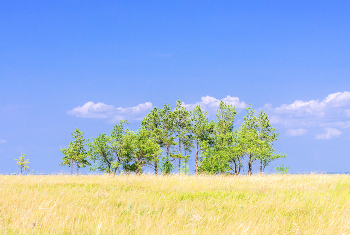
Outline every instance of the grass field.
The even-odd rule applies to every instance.
[[[136,176],[76,176],[55,175],[51,176],[0,176],[0,234],[350,234],[350,177],[346,175],[264,175],[242,176],[152,176],[148,175]]]

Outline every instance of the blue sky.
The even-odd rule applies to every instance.
[[[30,166],[38,173],[70,172],[68,168],[57,166],[63,156],[59,148],[66,147],[71,139],[70,132],[77,127],[85,132],[85,138],[91,138],[100,133],[110,131],[114,123],[121,118],[129,119],[131,129],[136,129],[141,118],[153,107],[169,103],[173,107],[178,99],[189,105],[200,102],[209,112],[211,117],[215,116],[215,108],[219,100],[224,99],[239,109],[236,125],[245,113],[244,107],[251,103],[256,110],[263,109],[268,112],[280,136],[275,146],[277,150],[288,154],[287,159],[271,164],[291,166],[291,172],[350,172],[350,2],[346,1],[115,1],[5,1],[0,6],[0,173],[18,172],[14,159],[25,153],[30,160]]]

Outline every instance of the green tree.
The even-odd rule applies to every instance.
[[[64,149],[60,149],[64,155],[63,160],[60,164],[61,165],[67,165],[71,167],[71,174],[73,174],[73,165],[75,162],[76,166],[76,173],[78,176],[79,172],[79,168],[87,167],[86,166],[90,164],[87,160],[87,153],[85,149],[85,140],[83,136],[83,132],[81,132],[77,127],[75,131],[71,133],[73,140],[69,144],[68,148]]]
[[[59,165],[63,166],[64,165],[68,165],[70,167],[71,171],[71,175],[73,175],[74,157],[74,150],[73,152],[74,147],[72,141],[71,141],[68,146],[68,148],[62,148],[60,149],[64,156],[61,163]]]
[[[242,145],[242,149],[247,157],[248,157],[247,162],[248,160],[248,175],[252,175],[252,170],[253,162],[258,159],[257,157],[259,154],[259,146],[261,146],[261,141],[259,137],[258,129],[257,118],[258,117],[254,116],[255,111],[253,110],[251,106],[250,105],[247,109],[248,114],[244,117],[244,121],[241,127],[240,136],[241,143]]]
[[[203,149],[203,156],[200,168],[202,172],[217,174],[225,173],[230,170],[230,162],[232,162],[232,158],[236,156],[235,150],[236,152],[235,146],[233,128],[234,121],[236,113],[234,105],[227,105],[225,102],[221,101],[218,108],[216,116],[217,120],[214,127],[214,131],[212,136],[202,143]]]
[[[158,157],[161,153],[161,151],[160,147],[156,141],[152,136],[151,131],[145,130],[146,129],[141,129],[134,133],[133,137],[134,141],[133,140],[134,146],[134,154],[135,162],[137,167],[136,172],[137,174],[141,174],[143,169],[144,165],[153,166],[155,161],[159,161]]]
[[[176,154],[171,154],[174,158],[178,159],[178,168],[179,174],[181,171],[181,161],[182,159],[186,159],[186,156],[181,153],[181,148],[184,141],[185,138],[186,140],[186,135],[188,135],[191,129],[191,118],[190,113],[182,103],[179,99],[176,104],[176,108],[173,113],[174,115],[174,123],[175,135],[178,141],[178,153]]]
[[[242,128],[239,128],[233,132],[232,135],[231,143],[232,143],[230,150],[231,150],[230,160],[231,170],[235,173],[233,174],[239,175],[243,166],[243,163],[242,163],[244,156],[244,141],[241,134],[242,130]]]
[[[287,156],[284,154],[279,153],[275,154],[275,151],[273,147],[274,142],[277,140],[278,135],[279,134],[275,133],[276,128],[274,128],[270,125],[270,121],[268,116],[266,112],[262,111],[258,115],[257,119],[259,135],[260,141],[258,155],[257,157],[260,161],[260,173],[263,173],[266,166],[272,161],[279,158],[283,158]]]
[[[113,150],[110,144],[110,137],[104,133],[103,134],[99,134],[97,137],[92,139],[93,140],[88,143],[89,148],[88,152],[89,160],[93,161],[95,163],[89,169],[93,171],[97,170],[110,174],[110,173],[115,172],[115,168],[119,167],[118,164],[114,163],[115,157],[113,154]]]
[[[114,156],[112,155],[110,159],[111,167],[113,170],[114,175],[116,174],[117,170],[121,168],[122,166],[125,171],[129,167],[125,166],[128,164],[130,158],[129,154],[130,150],[130,143],[127,142],[126,134],[130,131],[128,129],[124,130],[124,124],[128,124],[126,120],[121,120],[119,124],[114,125],[109,137],[110,146],[114,154]]]
[[[163,131],[161,127],[162,125],[161,120],[161,115],[157,107],[154,107],[148,115],[141,121],[141,125],[142,129],[149,131],[150,138],[152,138],[160,147],[164,146],[164,135]],[[153,164],[152,166],[155,172],[155,175],[158,175],[158,170],[159,160],[160,162],[159,156],[154,156],[153,160]]]
[[[132,131],[127,130],[123,136],[120,148],[120,155],[122,159],[122,163],[123,171],[127,173],[128,174],[131,172],[137,172],[139,169],[139,164],[137,163],[136,152],[136,147],[135,143],[136,139],[136,133]]]
[[[184,155],[183,154],[183,159],[181,167],[180,172],[187,174],[189,171],[188,160],[189,162],[190,155],[192,152],[193,147],[194,149],[194,142],[193,144],[194,138],[194,136],[192,132],[190,132],[194,129],[190,128],[189,127],[189,132],[185,135],[182,141],[183,145]]]
[[[20,168],[20,174],[22,175],[24,171],[28,170],[29,172],[29,165],[28,167],[29,161],[29,159],[27,159],[25,154],[21,154],[21,158],[20,156],[19,159],[15,159],[17,162],[17,164]]]
[[[208,139],[209,135],[212,131],[213,127],[213,121],[211,125],[208,121],[207,114],[207,112],[203,112],[200,105],[196,105],[194,109],[191,113],[191,120],[193,124],[193,131],[192,131],[196,146],[196,158],[195,160],[196,164],[195,169],[195,173],[198,174],[199,153],[199,152],[201,148],[200,143]]]
[[[159,110],[160,121],[161,127],[160,125],[162,140],[162,145],[165,149],[165,156],[163,156],[162,161],[162,165],[161,170],[163,174],[170,174],[174,168],[174,167],[170,159],[171,151],[172,146],[176,145],[174,134],[175,128],[175,121],[174,114],[169,105],[165,104],[163,108]]]
[[[221,145],[218,144],[210,145],[208,141],[203,141],[202,144],[203,149],[202,156],[202,160],[200,161],[199,168],[199,172],[211,174],[220,174],[225,173],[230,170],[229,166],[229,162],[227,156],[223,150],[221,149]]]
[[[227,104],[223,101],[221,101],[217,110],[217,115],[216,113],[217,120],[215,128],[215,135],[225,134],[229,133],[233,131],[233,126],[236,113],[235,108],[233,105],[229,105]]]

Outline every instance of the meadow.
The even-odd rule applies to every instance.
[[[0,234],[350,234],[350,177],[346,175],[316,175],[263,175],[241,176],[199,176],[177,175],[165,176],[143,175],[123,175],[119,176],[99,175],[83,175],[79,176],[61,175],[39,176],[30,175],[24,176],[0,175]]]

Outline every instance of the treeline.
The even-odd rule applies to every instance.
[[[79,174],[79,168],[90,166],[90,170],[103,172],[114,175],[120,172],[141,174],[146,167],[152,168],[155,174],[171,174],[176,168],[179,173],[189,173],[189,160],[194,151],[195,163],[195,173],[219,174],[228,173],[232,174],[253,173],[253,164],[258,163],[260,173],[264,172],[265,167],[273,160],[287,156],[274,151],[273,145],[278,135],[270,124],[269,116],[262,110],[257,116],[251,106],[246,109],[247,113],[240,127],[234,129],[234,122],[236,114],[235,107],[221,101],[216,115],[216,120],[208,120],[207,112],[203,112],[200,105],[196,106],[193,111],[188,111],[181,101],[177,101],[176,107],[173,111],[167,103],[161,110],[155,106],[141,122],[140,127],[136,132],[124,127],[127,121],[123,120],[119,124],[115,124],[109,135],[103,133],[88,141],[84,140],[83,133],[77,128],[72,134],[73,140],[66,149],[60,149],[64,155],[61,165],[67,165],[71,167],[71,174],[73,174],[73,166],[76,166],[76,174]]]

